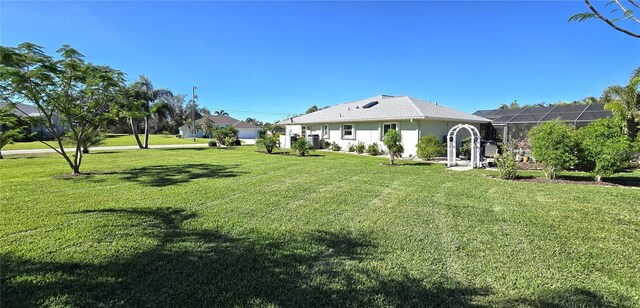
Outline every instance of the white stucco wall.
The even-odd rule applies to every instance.
[[[427,135],[434,135],[441,140],[445,138],[450,128],[462,122],[454,122],[427,120],[416,120],[412,121],[392,121],[376,122],[334,123],[329,123],[329,133],[328,138],[323,138],[322,133],[322,128],[323,124],[313,124],[305,125],[307,135],[312,134],[320,135],[321,143],[325,141],[331,143],[335,142],[341,146],[345,152],[349,145],[359,142],[363,142],[368,145],[375,142],[385,151],[387,151],[383,144],[381,132],[383,123],[395,123],[402,136],[403,142],[403,146],[405,150],[404,157],[415,156],[417,151],[416,145],[421,137]],[[290,147],[289,141],[292,134],[302,135],[302,125],[295,125],[287,125],[283,138],[282,147],[286,148]],[[355,129],[354,139],[342,139],[342,124],[353,124]],[[464,138],[471,136],[465,129],[458,132],[458,145]],[[473,125],[479,128],[479,124],[471,124]]]
[[[193,138],[192,132],[190,129],[182,127],[180,127],[179,130],[179,134],[180,134],[182,138]],[[203,137],[204,133],[203,130],[199,129],[196,132],[196,137],[199,138]]]

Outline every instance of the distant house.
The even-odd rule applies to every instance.
[[[286,126],[282,147],[290,148],[291,135],[301,136],[318,135],[322,144],[326,142],[339,144],[344,150],[351,144],[362,142],[366,144],[376,143],[384,150],[382,141],[386,132],[391,129],[395,129],[401,133],[403,146],[405,150],[404,156],[416,155],[417,150],[416,145],[421,137],[427,135],[434,135],[444,141],[449,130],[457,124],[470,124],[479,128],[481,124],[487,124],[491,121],[483,117],[477,116],[419,99],[407,96],[381,95],[369,98],[337,105],[311,113],[284,120],[277,124]],[[458,140],[462,140],[464,136],[462,131]]]
[[[238,137],[240,139],[257,139],[259,136],[259,132],[261,129],[259,126],[227,116],[208,116],[213,123],[223,127],[232,126],[239,130]],[[196,137],[203,137],[208,135],[208,132],[204,132],[203,127],[206,118],[202,117],[196,121],[198,129],[196,131]],[[186,124],[178,128],[181,138],[191,138],[193,137],[191,128]]]
[[[479,110],[473,113],[475,115],[487,118],[491,120],[491,125],[484,131],[485,139],[508,142],[520,140],[526,137],[529,130],[537,124],[558,119],[576,128],[584,126],[598,119],[612,117],[612,112],[604,109],[604,104],[582,104],[578,105],[553,105],[541,107],[528,107],[509,109]]]
[[[46,127],[42,125],[37,123],[37,120],[41,119],[41,114],[37,107],[31,105],[20,103],[15,103],[16,108],[11,112],[26,122],[23,123],[28,123],[28,131],[29,135],[32,134],[36,138],[40,140],[51,140],[55,138],[51,133]],[[65,132],[65,127],[64,122],[55,115],[52,120],[57,127],[60,132]],[[0,102],[0,108],[3,108],[8,105],[8,103]],[[36,121],[27,122],[29,119],[32,119]]]

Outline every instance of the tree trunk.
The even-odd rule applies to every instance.
[[[89,154],[90,153],[88,148],[83,147],[82,149],[82,153],[87,154]]]
[[[137,122],[136,122],[131,118],[130,117],[130,121],[133,134],[139,148],[144,148],[140,140],[137,128]]]
[[[148,149],[149,130],[149,117],[145,115],[144,122],[145,129],[144,134],[144,148],[147,149]]]
[[[390,165],[394,165],[395,153],[390,153]]]
[[[0,149],[0,159],[3,159],[3,157]]]
[[[598,182],[602,182],[602,176],[600,175],[596,175],[595,180]]]
[[[81,174],[80,173],[80,167],[82,159],[82,148],[80,144],[77,144],[76,147],[75,151],[75,155],[74,162],[72,170],[73,170],[72,174],[75,175]]]

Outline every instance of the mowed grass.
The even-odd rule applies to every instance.
[[[118,134],[107,134],[104,143],[99,146],[137,146],[134,135]],[[149,135],[149,146],[159,145],[180,144],[194,144],[193,139],[186,139],[178,138],[174,135]],[[9,144],[2,148],[2,150],[18,150],[41,149],[49,149],[46,145],[38,141],[31,141],[29,142],[16,142],[12,144]],[[196,143],[207,143],[209,139],[205,138],[197,138]],[[56,141],[46,141],[54,146],[58,146]],[[144,135],[140,134],[141,142],[144,142]]]
[[[385,167],[383,158],[320,152],[311,157],[258,154],[251,146],[234,149],[155,149],[89,154],[84,159],[83,170],[93,174],[71,178],[63,160],[55,155],[35,158],[10,158],[0,161],[2,223],[0,228],[1,286],[0,306],[360,306],[574,306],[579,307],[640,306],[640,189],[623,187],[515,182],[493,179],[489,171],[454,172],[440,165],[403,161],[401,167]],[[626,177],[640,177],[638,171]]]

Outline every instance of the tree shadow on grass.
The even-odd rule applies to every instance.
[[[222,165],[204,164],[199,164],[162,165],[148,166],[126,170],[118,173],[122,175],[122,179],[146,186],[155,187],[164,187],[188,182],[192,180],[199,179],[225,178],[238,176],[243,173],[233,170],[239,165]]]
[[[349,306],[353,307],[386,306],[474,306],[473,301],[490,293],[487,289],[463,285],[452,280],[428,282],[415,278],[401,270],[386,274],[362,265],[378,258],[372,254],[376,247],[370,235],[339,231],[322,231],[298,234],[285,240],[260,234],[256,239],[245,237],[235,237],[213,230],[197,230],[186,228],[184,223],[197,215],[179,209],[156,208],[152,209],[111,209],[77,212],[70,215],[106,215],[125,220],[142,220],[150,222],[137,226],[156,240],[156,246],[128,255],[118,255],[104,262],[50,261],[45,258],[35,260],[8,254],[0,255],[3,266],[2,284],[3,294],[0,303],[1,307],[51,305],[90,306],[280,306]],[[116,234],[112,227],[94,231],[109,234]]]
[[[603,182],[605,182],[619,185],[623,186],[636,187],[640,187],[640,177],[628,176],[611,176],[613,177],[609,177],[603,178]]]
[[[208,149],[207,147],[195,147],[191,148],[165,148],[159,150],[166,151],[202,151]]]
[[[620,175],[621,174],[602,178],[602,182],[605,184],[608,183],[622,186],[635,187],[640,187],[640,177]],[[592,176],[588,174],[581,174],[571,175],[563,174],[558,176],[559,179],[563,180],[579,182],[589,182],[595,184],[601,184],[596,182]]]
[[[444,166],[446,166],[437,162],[431,161],[424,161],[404,160],[396,160],[396,162],[399,166],[406,167],[415,167]]]
[[[83,154],[84,155],[90,155],[92,156],[97,155],[114,154],[118,154],[122,152],[118,151],[108,151],[96,150],[92,150],[90,151],[92,152]]]
[[[632,307],[628,298],[621,298],[616,302],[609,300],[593,291],[581,288],[575,288],[563,290],[549,291],[538,295],[533,298],[522,298],[506,301],[503,306],[547,307],[582,307],[586,308],[593,307],[611,308],[618,307]]]

